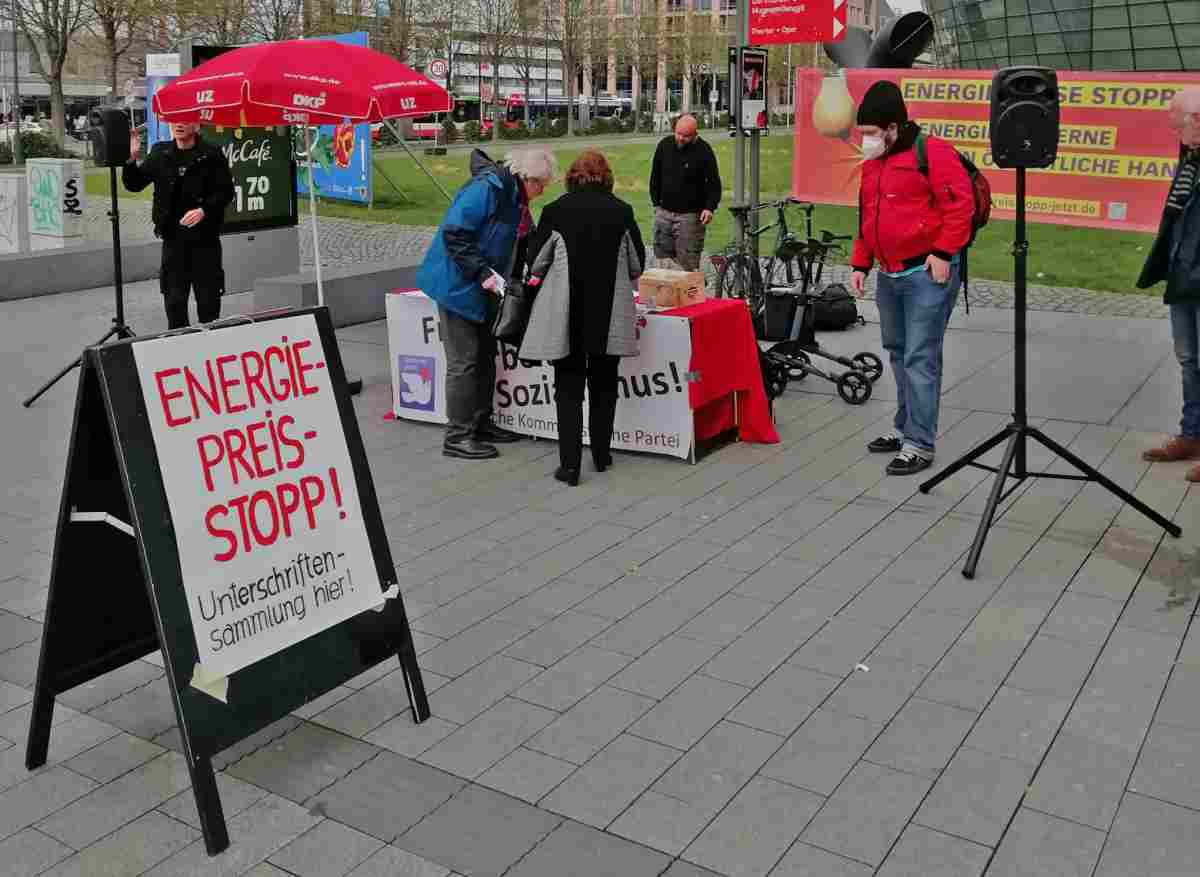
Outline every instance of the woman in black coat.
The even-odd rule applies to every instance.
[[[581,467],[584,387],[588,389],[590,442],[596,471],[604,471],[612,462],[610,448],[617,401],[619,357],[637,355],[634,289],[645,261],[645,250],[632,208],[612,194],[613,176],[605,157],[596,150],[582,152],[566,175],[567,193],[544,208],[529,247],[531,275],[540,285],[520,354],[522,358],[550,361],[554,364],[561,463],[554,477],[571,485],[578,484]]]

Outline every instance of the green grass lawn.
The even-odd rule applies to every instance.
[[[1133,284],[1151,242],[1151,235],[1030,223],[1029,283],[1134,293]],[[433,184],[402,151],[377,152],[377,163],[383,170],[375,174],[375,203],[372,209],[333,202],[320,202],[320,215],[419,226],[437,225],[447,204]],[[646,191],[653,145],[615,142],[604,150],[614,168],[617,194],[633,205],[645,238],[649,243],[653,214]],[[971,251],[970,277],[1011,280],[1013,222],[993,220],[980,234]],[[784,137],[765,138],[761,150],[761,191],[764,199],[786,195],[791,185],[792,140]],[[467,179],[469,152],[453,149],[445,156],[420,156],[426,167],[451,193]],[[815,213],[815,228],[850,234],[856,227],[856,209],[821,205]],[[719,157],[725,191],[724,206],[732,201],[733,141],[715,132],[709,138]],[[728,210],[721,209],[710,228],[706,249],[718,250],[734,236],[734,224]],[[89,196],[108,196],[108,171],[89,172],[85,185]],[[556,148],[560,169],[564,171],[583,148],[564,140]],[[562,193],[562,184],[556,184],[535,208]],[[790,211],[796,229],[802,231],[800,211]],[[406,198],[399,195],[384,178],[384,173],[402,189]],[[509,144],[496,144],[493,154],[498,157]],[[148,189],[142,193],[126,197],[149,197]],[[1151,290],[1148,294],[1160,295],[1162,290]]]

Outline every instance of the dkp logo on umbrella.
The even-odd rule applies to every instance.
[[[327,103],[327,97],[325,91],[316,96],[294,93],[292,97],[293,106],[302,107],[315,110],[322,108]]]

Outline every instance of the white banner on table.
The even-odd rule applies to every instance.
[[[685,318],[650,314],[639,321],[639,356],[620,360],[618,403],[611,446],[615,449],[649,452],[687,459],[692,449],[694,419],[689,403],[686,377],[691,357],[690,325]],[[416,290],[392,293],[386,298],[393,393],[393,414],[398,418],[444,424],[447,420],[445,404],[445,353],[439,336],[436,306],[423,294]],[[518,359],[515,347],[499,345],[494,412],[495,423],[520,434],[557,439],[557,418],[554,400],[554,370],[550,364],[532,364]],[[584,442],[590,443],[585,412]]]
[[[381,586],[368,539],[348,449],[315,318],[308,315],[139,342],[133,348],[178,548],[183,582],[201,665],[207,677],[223,677],[382,603]]]

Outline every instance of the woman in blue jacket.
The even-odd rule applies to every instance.
[[[499,456],[495,444],[517,441],[519,436],[496,425],[492,419],[492,403],[496,376],[494,339],[490,336],[501,283],[520,282],[519,271],[524,264],[523,247],[533,225],[528,203],[542,194],[557,174],[554,156],[546,150],[529,149],[512,152],[501,166],[477,149],[471,156],[471,180],[459,191],[435,235],[416,277],[421,289],[438,304],[440,333],[447,360],[446,388],[448,424],[443,449],[444,456],[466,459],[487,459]]]

